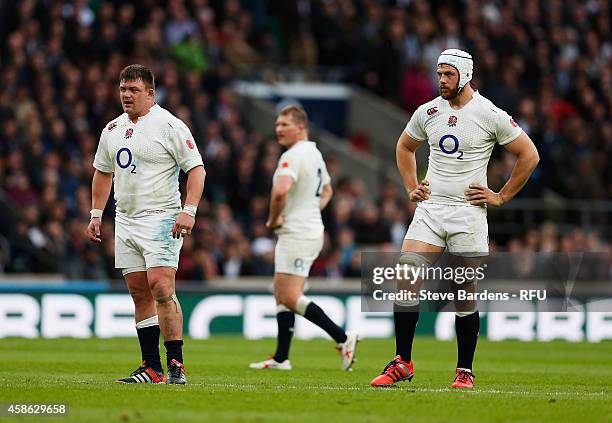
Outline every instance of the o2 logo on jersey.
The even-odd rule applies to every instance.
[[[132,166],[130,173],[136,174],[136,165],[132,163],[133,159],[132,153],[129,148],[123,147],[117,151],[116,157],[116,161],[119,167],[125,169]]]
[[[459,151],[459,142],[458,138],[453,135],[448,134],[441,137],[439,141],[439,147],[442,152],[449,155],[452,155],[456,153],[460,153],[457,157],[458,160],[463,160],[463,151]]]

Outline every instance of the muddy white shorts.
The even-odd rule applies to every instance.
[[[139,271],[144,271],[152,267],[169,267],[178,269],[179,255],[183,242],[182,238],[176,239],[172,237],[172,228],[179,213],[172,211],[131,218],[117,215],[115,221],[115,267],[123,269],[123,274]]]
[[[470,257],[484,256],[488,255],[488,227],[486,215],[486,208],[466,205],[457,205],[435,204],[427,202],[423,202],[418,204],[412,221],[404,239],[411,239],[442,247],[446,247],[448,252],[454,255]]]
[[[308,240],[301,239],[281,234],[278,238],[275,249],[275,273],[281,273],[290,274],[308,277],[310,269],[314,260],[318,257],[323,245],[323,235],[319,238]]]

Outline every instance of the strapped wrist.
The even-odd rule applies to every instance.
[[[90,219],[97,218],[102,218],[103,212],[103,210],[101,209],[94,209],[90,210]]]
[[[193,205],[185,204],[183,207],[182,211],[186,214],[190,216],[195,218],[197,210],[197,207]]]

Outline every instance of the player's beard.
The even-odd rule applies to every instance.
[[[453,88],[449,88],[443,93],[442,89],[440,87],[440,94],[443,99],[447,100],[451,100],[453,99],[457,96],[459,92],[458,87],[458,82],[457,85]]]

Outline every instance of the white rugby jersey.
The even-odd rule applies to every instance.
[[[185,124],[166,110],[155,104],[146,115],[139,118],[134,124],[125,113],[107,124],[102,132],[93,165],[98,170],[105,173],[114,173],[114,194],[117,214],[129,217],[137,217],[153,210],[166,210],[179,208],[181,204],[178,179],[179,168],[186,172],[203,163],[192,135]]]
[[[303,140],[298,142],[280,156],[278,166],[273,177],[273,183],[281,175],[289,175],[295,180],[289,192],[286,205],[282,213],[285,220],[281,228],[276,232],[280,235],[289,234],[297,236],[301,239],[315,239],[323,235],[324,228],[321,217],[320,204],[320,197],[323,190],[323,186],[329,184],[331,180],[322,156],[315,143],[310,141]]]
[[[440,97],[422,105],[415,111],[404,130],[410,137],[418,141],[428,141],[430,147],[429,162],[426,178],[430,184],[430,202],[442,204],[468,204],[464,193],[472,183],[487,187],[487,165],[495,143],[503,145],[515,140],[523,131],[506,112],[498,108],[489,100],[482,96],[476,91],[469,102],[459,110],[452,109],[448,101]]]

